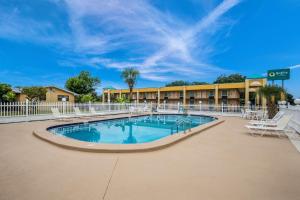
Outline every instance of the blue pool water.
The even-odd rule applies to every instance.
[[[126,144],[143,143],[154,141],[191,128],[213,121],[214,118],[206,116],[198,116],[168,115],[154,115],[150,116],[143,116],[137,117],[116,119],[78,124],[60,126],[47,129],[52,133],[77,140],[95,143]]]

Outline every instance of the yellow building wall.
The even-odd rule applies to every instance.
[[[26,101],[26,95],[22,94],[17,94],[16,97],[16,101],[18,102],[22,102]]]
[[[75,102],[75,98],[73,94],[66,92],[57,88],[49,88],[47,89],[46,98],[46,102],[57,102],[58,100],[58,96],[61,95],[68,96],[69,98],[69,102],[73,103]]]
[[[69,98],[69,102],[74,103],[75,101],[75,96],[71,93],[66,92],[57,88],[52,87],[51,89],[49,88],[47,88],[46,97],[46,102],[57,102],[58,100],[58,95],[62,95],[70,97]],[[23,94],[16,94],[16,101],[21,102],[22,102],[26,101],[27,97],[27,95]]]

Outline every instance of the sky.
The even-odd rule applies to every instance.
[[[102,82],[97,91],[101,91],[103,87],[127,88],[120,76],[120,72],[127,67],[136,68],[141,72],[136,87],[160,87],[169,82],[176,80],[213,82],[219,75],[225,74],[238,73],[248,76],[265,74],[268,69],[291,68],[291,79],[285,82],[286,89],[296,97],[300,97],[300,1],[296,0],[192,0],[84,0],[0,0],[0,82],[8,83],[14,86],[53,85],[64,87],[65,82],[69,77],[77,75],[82,70],[90,71],[92,75],[100,78]]]

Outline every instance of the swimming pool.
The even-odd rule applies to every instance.
[[[145,143],[154,141],[177,133],[181,131],[188,131],[188,129],[213,121],[214,117],[194,115],[189,116],[179,115],[148,115],[146,116],[133,117],[129,118],[113,119],[86,123],[57,126],[47,129],[52,133],[64,137],[86,142],[110,144],[128,144]]]

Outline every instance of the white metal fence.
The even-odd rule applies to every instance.
[[[129,104],[107,103],[81,103],[59,102],[50,103],[48,102],[31,102],[28,101],[24,102],[10,102],[6,103],[0,102],[0,118],[26,117],[39,116],[47,116],[52,115],[51,108],[55,107],[58,108],[61,113],[65,115],[74,114],[74,107],[78,107],[82,112],[90,112],[92,106],[95,111],[99,112],[112,113],[116,111],[129,111],[130,106],[136,108],[140,107],[143,108],[147,107],[147,110],[161,112],[188,113],[205,113],[225,115],[228,114],[236,115],[240,115],[241,111],[244,107],[243,106],[221,105],[210,105],[198,104],[193,105],[171,104],[163,103],[159,104],[151,103],[135,103]],[[262,109],[259,107],[254,107],[251,109]]]
[[[61,113],[66,115],[70,114],[74,114],[74,107],[78,107],[82,112],[90,112],[90,108],[93,107],[97,111],[102,112],[100,111],[107,112],[120,111],[124,110],[125,111],[129,109],[130,104],[113,104],[91,103],[80,103],[58,102],[53,103],[43,102],[31,102],[28,101],[24,102],[16,102],[0,103],[0,117],[24,117],[28,116],[47,115],[52,115],[51,108],[58,108]]]

